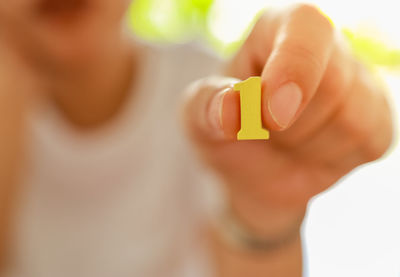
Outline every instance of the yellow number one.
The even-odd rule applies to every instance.
[[[236,91],[240,91],[241,120],[241,130],[238,132],[237,137],[238,140],[269,140],[269,132],[262,127],[261,110],[261,77],[250,77],[250,78],[242,82],[235,84],[234,89]]]

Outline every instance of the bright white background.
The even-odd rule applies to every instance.
[[[359,168],[330,190],[312,201],[304,229],[306,276],[313,277],[377,277],[400,277],[400,147],[391,150],[389,155],[381,161]],[[400,4],[399,0],[361,1],[317,0],[313,2],[322,8],[333,20],[338,28],[347,27],[354,30],[368,29],[371,34],[388,45],[400,49]],[[294,1],[277,1],[255,0],[238,1],[230,0],[218,0],[209,21],[209,27],[214,36],[226,43],[236,40],[259,9],[267,4],[274,2],[280,5]],[[392,91],[393,104],[400,111],[400,72],[383,72],[383,75]],[[395,115],[396,121],[400,117]]]

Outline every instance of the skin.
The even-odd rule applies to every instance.
[[[352,56],[338,37],[331,23],[316,8],[306,5],[298,5],[265,14],[258,22],[243,47],[226,67],[223,75],[242,79],[256,75],[263,76],[262,114],[265,127],[272,131],[270,141],[235,141],[234,137],[240,127],[239,96],[232,89],[232,79],[220,76],[201,80],[189,87],[183,106],[183,117],[186,129],[204,162],[214,169],[228,189],[233,213],[254,233],[279,242],[281,234],[294,233],[289,242],[264,253],[253,253],[228,245],[210,227],[210,240],[220,276],[301,276],[301,244],[299,229],[309,199],[332,185],[357,166],[382,157],[392,139],[391,117],[384,91],[367,71]],[[116,113],[124,101],[131,76],[140,71],[140,47],[128,41],[121,31],[121,19],[129,1],[88,0],[58,1],[15,0],[9,3],[0,3],[0,27],[3,32],[0,38],[15,55],[1,49],[0,55],[18,57],[0,65],[0,73],[10,67],[27,69],[13,74],[2,74],[0,85],[0,104],[6,98],[16,109],[0,108],[0,153],[0,171],[1,197],[9,196],[16,182],[23,144],[24,115],[32,104],[23,95],[30,89],[15,86],[15,79],[31,78],[39,84],[34,98],[49,97],[76,127],[86,131],[104,124]],[[0,207],[4,226],[10,214],[9,209]],[[289,84],[284,93],[275,93],[284,84]]]
[[[21,87],[12,86],[15,84],[19,84],[14,77],[19,67],[13,66],[12,62],[15,58],[14,54],[3,44],[0,50],[0,57],[5,67],[0,68],[0,87],[5,89],[0,89],[0,110],[1,112],[0,123],[0,204],[0,267],[5,261],[5,253],[3,252],[8,235],[7,228],[10,218],[12,206],[11,205],[10,196],[14,195],[13,189],[16,182],[17,174],[16,168],[20,162],[22,143],[22,135],[24,127],[24,111],[27,106],[27,96],[20,92]]]

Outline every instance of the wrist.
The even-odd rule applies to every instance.
[[[238,245],[237,240],[232,245],[232,240],[228,240],[224,234],[226,230],[212,228],[209,233],[217,272],[220,277],[235,277],[250,276],[259,277],[264,276],[287,277],[298,277],[302,276],[302,246],[300,233],[294,234],[284,243],[276,241],[268,246],[260,248],[241,244]]]
[[[240,194],[231,194],[229,203],[225,215],[223,216],[228,223],[225,223],[232,226],[231,228],[238,228],[245,236],[249,236],[260,244],[263,240],[267,246],[269,243],[272,247],[274,245],[278,246],[296,238],[299,235],[301,227],[306,210],[306,206],[303,207],[289,208],[282,206],[271,205],[242,193]],[[236,227],[232,225],[237,225]]]

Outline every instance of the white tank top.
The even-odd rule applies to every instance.
[[[140,277],[155,276],[204,277],[213,275],[198,230],[204,218],[205,208],[209,200],[203,184],[208,179],[188,147],[178,123],[179,99],[185,86],[194,80],[217,72],[220,63],[218,59],[190,45],[168,47],[148,47],[146,62],[135,94],[112,121],[101,128],[87,133],[80,132],[69,125],[50,104],[32,116],[29,160],[15,227],[15,265],[12,276],[37,277]]]

